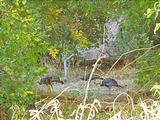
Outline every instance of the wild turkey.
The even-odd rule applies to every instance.
[[[101,86],[105,86],[109,88],[109,95],[111,95],[111,87],[114,87],[112,86],[117,87],[121,87],[121,88],[123,87],[119,85],[116,80],[115,80],[111,78],[107,78],[103,80]]]
[[[99,79],[103,80],[104,79],[100,76],[99,75],[93,74],[91,80]],[[83,80],[87,81],[90,77],[90,75],[92,74],[88,73],[86,75],[81,78],[81,80]]]
[[[51,92],[50,86],[51,87],[53,88],[52,83],[53,82],[55,82],[63,84],[65,83],[59,79],[61,78],[54,76],[47,75],[44,77],[42,77],[38,83],[41,85],[42,84],[44,84],[48,86],[48,91]]]

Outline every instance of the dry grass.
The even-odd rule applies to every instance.
[[[71,111],[66,118],[63,114],[64,111],[59,108],[61,108],[60,106],[64,103],[59,102],[58,98],[65,92],[69,90],[69,88],[67,88],[64,90],[58,95],[55,98],[51,99],[47,98],[40,101],[36,103],[37,108],[34,110],[30,110],[30,120],[51,120],[55,119],[60,120],[79,120],[83,109],[85,110],[84,117],[85,120],[93,120],[97,118],[100,113],[98,112],[102,111],[102,104],[99,100],[95,99],[92,103],[87,103],[84,107],[82,103],[79,103],[75,108],[73,103],[73,106],[72,113]],[[126,93],[122,93],[118,95],[112,103],[110,103],[113,108],[113,110],[111,111],[103,111],[103,117],[102,115],[99,119],[103,118],[102,120],[105,118],[111,120],[130,120],[128,119],[137,120],[159,120],[160,116],[160,102],[152,99],[146,99],[142,101],[135,105],[133,102],[132,98],[127,94]],[[120,109],[116,109],[116,101],[121,95],[125,95],[128,99],[128,103],[123,105]],[[159,87],[155,86],[151,90],[156,89],[155,93],[156,92],[160,90]],[[42,102],[48,100],[46,99],[50,100],[44,103]],[[43,103],[44,104],[39,104],[41,103]]]
[[[58,95],[53,99],[39,107],[37,105],[43,102],[44,101],[45,101],[49,98],[46,98],[36,103],[35,103],[37,107],[35,110],[29,110],[30,114],[30,116],[33,116],[28,120],[37,120],[35,119],[41,120],[45,120],[46,118],[47,116],[47,118],[52,120],[55,115],[56,117],[56,119],[59,120],[64,120],[63,118],[62,111],[58,108],[60,108],[61,104],[57,98],[62,95],[65,91],[69,90],[69,88],[67,88],[64,90]],[[100,102],[98,100],[94,100],[92,104],[87,104],[84,106],[83,107],[82,103],[79,105],[77,109],[73,110],[73,113],[70,115],[71,117],[74,116],[74,119],[77,120],[79,119],[81,114],[80,113],[82,109],[88,109],[89,111],[88,117],[87,120],[89,120],[93,118],[98,111],[96,104],[97,104],[99,108],[100,106]],[[44,117],[45,115],[45,119]]]

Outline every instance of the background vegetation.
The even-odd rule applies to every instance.
[[[39,64],[39,60],[40,56],[50,56],[54,60],[57,56],[61,61],[73,53],[78,53],[77,48],[84,49],[97,46],[99,45],[98,41],[103,42],[103,36],[104,24],[110,20],[118,21],[119,27],[119,32],[116,38],[115,44],[119,51],[119,55],[130,50],[142,48],[148,48],[156,45],[158,46],[147,51],[143,50],[129,54],[137,58],[145,53],[143,57],[136,62],[136,67],[139,72],[135,75],[137,79],[136,83],[143,87],[147,82],[146,88],[150,89],[156,80],[158,83],[160,79],[160,50],[158,44],[160,44],[160,38],[158,29],[160,25],[158,24],[160,19],[159,13],[160,9],[160,3],[155,4],[156,0],[142,0],[138,2],[135,0],[117,0],[113,1],[105,0],[88,0],[70,1],[48,0],[44,1],[26,0],[1,0],[0,3],[0,56],[1,73],[3,74],[0,79],[1,80],[0,89],[0,106],[8,110],[12,115],[17,107],[17,118],[27,119],[27,109],[35,102],[37,97],[33,89],[33,84],[35,84],[35,80],[44,75],[47,68],[41,64]],[[120,17],[123,19],[119,22]],[[106,43],[110,43],[106,41]]]

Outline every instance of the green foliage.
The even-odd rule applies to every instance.
[[[27,83],[19,82],[15,82],[8,80],[4,82],[1,86],[2,87],[0,92],[2,96],[1,100],[3,100],[0,102],[4,103],[1,105],[4,107],[12,106],[13,104],[28,105],[26,104],[30,105],[33,104],[35,98],[33,97],[35,96],[32,90],[33,89],[29,87],[31,86],[26,84]],[[7,101],[7,102],[5,101],[6,99]]]
[[[140,85],[142,88],[145,84],[146,85],[145,89],[151,89],[154,84],[156,83],[160,83],[160,61],[159,63],[160,57],[160,48],[159,50],[160,43],[159,46],[154,48],[154,50],[147,51],[149,52],[141,59],[137,61],[139,72],[137,74],[138,80],[136,80],[136,83]],[[157,12],[159,12],[159,9],[156,9],[156,5],[158,8],[160,5],[160,3],[156,2],[154,5],[154,9],[150,9],[150,7],[147,11],[147,14],[144,15],[147,15],[147,18],[151,17],[151,16],[154,12],[156,15],[155,19],[157,19],[158,15],[157,16]],[[155,34],[158,29],[159,28],[157,28],[155,28],[154,31]]]
[[[33,90],[30,86],[31,85],[21,82],[15,82],[8,80],[1,84],[1,92],[0,90],[1,97],[0,101],[1,107],[10,109],[9,110],[8,113],[11,115],[14,120],[20,119],[24,120],[24,118],[28,119],[28,112],[27,110],[37,101],[36,96]]]
[[[159,63],[160,57],[160,49],[156,50],[152,50],[147,53],[146,56],[145,56],[141,59],[137,61],[137,65],[138,65],[137,67],[139,71],[137,74],[138,80],[136,80],[136,83],[140,85],[142,87],[146,84],[148,85],[145,88],[149,90],[150,88],[151,90],[152,86],[156,83],[154,82],[158,82],[159,84],[160,80],[160,61]]]
[[[1,80],[0,103],[2,107],[10,108],[12,106],[18,106],[22,109],[25,109],[35,102],[35,97],[33,89],[34,81],[38,75],[45,73],[45,68],[38,66],[37,62],[40,55],[48,51],[48,44],[43,40],[45,35],[40,26],[41,20],[41,15],[38,10],[41,9],[41,2],[30,1],[22,0],[0,0],[0,15],[1,13],[0,22],[1,20],[0,27],[0,50],[1,48],[0,55],[0,64],[2,65],[2,69],[4,70],[11,76],[12,80],[6,77],[5,73]],[[23,115],[18,115],[20,120]]]
[[[12,118],[11,119],[15,120],[19,119],[20,120],[27,120],[28,119],[27,115],[27,111],[26,106],[23,105],[19,107],[18,105],[14,104],[9,108],[9,113],[11,113],[12,115]],[[13,113],[14,114],[12,114],[12,113]]]
[[[149,17],[153,16],[154,12],[155,13],[154,17],[156,20],[159,14],[160,8],[160,2],[155,2],[154,6],[155,7],[151,9],[149,8],[147,9],[147,13],[144,14],[148,17],[146,18],[151,18]],[[155,33],[159,30],[160,26],[160,23],[156,23],[156,25],[154,29],[154,34],[157,34]]]
[[[115,44],[119,47],[120,53],[124,53],[124,52],[139,48],[147,47],[151,47],[151,45],[153,45],[155,40],[159,37],[158,36],[154,35],[152,31],[153,29],[153,24],[156,22],[152,20],[154,19],[147,19],[144,15],[145,11],[146,13],[147,8],[152,6],[152,3],[155,1],[146,0],[148,1],[139,1],[137,5],[137,1],[133,1],[125,0],[126,1],[114,3],[122,7],[118,8],[118,9],[116,13],[118,14],[114,14],[115,18],[115,19],[119,19],[120,16],[122,19],[119,23],[119,28],[120,32],[118,34],[117,40]]]
[[[84,0],[80,1],[54,1],[50,0],[52,1],[47,1],[44,5],[43,11],[40,12],[45,15],[45,17],[43,21],[43,27],[47,34],[46,41],[50,41],[50,43],[54,45],[59,51],[61,58],[65,58],[73,53],[78,53],[77,48],[88,48],[91,46],[97,46],[99,45],[98,40],[102,41],[103,36],[102,36],[104,24],[108,21],[109,16],[111,16],[110,12],[115,9],[115,6],[111,7],[110,7],[113,3],[114,2],[104,0],[98,1],[100,0],[92,1],[88,1]]]

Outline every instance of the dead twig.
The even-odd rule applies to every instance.
[[[80,118],[80,120],[82,120],[85,106],[88,94],[88,91],[91,79],[94,72],[97,66],[97,64],[101,59],[107,57],[105,56],[101,56],[96,62],[93,68],[89,79],[87,83],[85,94],[84,100],[82,105],[83,107],[82,108],[82,112]]]
[[[122,54],[112,66],[109,70],[107,74],[108,75],[111,71],[113,68],[119,61],[123,56],[128,54],[131,53],[135,52],[135,51],[148,50],[147,53],[149,50],[150,50],[159,46],[160,46],[160,44],[158,44],[149,48],[145,48],[135,49]],[[133,62],[130,64],[130,63],[127,65],[126,66],[128,66],[132,64],[132,63],[136,62],[135,61]],[[140,58],[144,56],[145,55],[142,56],[140,56]],[[144,53],[145,54],[146,54],[146,52]],[[127,67],[123,67],[125,68]],[[138,59],[139,59],[139,58],[138,57]]]

